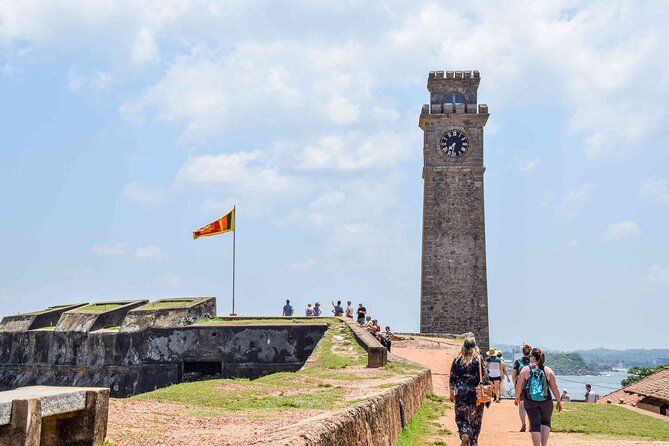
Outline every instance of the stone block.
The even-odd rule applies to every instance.
[[[161,299],[155,302],[135,308],[129,311],[123,320],[120,330],[122,332],[128,332],[141,331],[151,327],[162,328],[168,328],[188,326],[198,320],[209,319],[216,316],[216,299],[213,297],[184,297],[182,298]]]
[[[483,114],[488,114],[488,105],[486,104],[479,104],[478,111],[478,113]]]
[[[105,388],[51,387],[36,386],[19,388],[11,391],[0,392],[0,408],[11,404],[11,417],[8,423],[4,415],[0,422],[0,446],[76,446],[81,445],[102,446],[106,435],[109,398],[109,389]]]
[[[440,71],[436,71],[436,78],[440,79],[444,78],[444,71],[438,70]]]
[[[455,113],[461,114],[465,113],[465,104],[460,103],[456,103],[458,104],[455,104]]]
[[[55,331],[77,331],[88,332],[121,325],[127,313],[132,309],[148,303],[148,300],[129,301],[103,302],[88,305],[64,312],[61,316],[55,328]]]
[[[449,79],[453,79],[454,77],[454,71],[446,71],[446,78]]]
[[[32,330],[51,327],[55,327],[62,314],[67,311],[86,305],[85,302],[80,304],[62,305],[55,306],[39,311],[4,317],[0,323],[0,331],[19,331]]]
[[[433,114],[441,114],[442,112],[442,104],[431,104],[431,108],[430,113]]]
[[[455,71],[455,79],[462,79],[463,77],[463,72],[461,71]]]
[[[477,104],[466,104],[466,113],[472,114],[476,114],[478,109]]]
[[[463,71],[464,78],[467,79],[472,77],[472,71],[470,70],[466,70],[468,71]]]
[[[430,108],[429,104],[424,104],[422,105],[421,114],[429,114],[430,110]]]

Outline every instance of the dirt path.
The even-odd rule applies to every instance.
[[[418,338],[394,343],[393,354],[422,364],[431,368],[433,375],[434,390],[436,394],[448,396],[448,376],[452,360],[457,354],[460,346],[452,340],[434,340],[427,338]],[[493,403],[490,408],[485,411],[482,431],[479,440],[479,445],[514,446],[527,446],[532,444],[528,434],[516,431],[521,427],[517,409],[511,400],[505,400],[500,404]],[[595,439],[575,434],[553,433],[549,442],[550,446],[668,446],[668,442],[650,442]],[[444,428],[453,433],[442,439],[449,446],[461,446],[457,434],[457,429],[452,410],[441,421]]]

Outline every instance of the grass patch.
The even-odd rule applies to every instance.
[[[622,407],[606,404],[565,403],[563,407],[563,411],[558,414],[554,414],[552,422],[552,430],[558,432],[580,433],[632,439],[663,441],[669,441],[669,423]]]
[[[406,375],[410,375],[424,369],[421,365],[414,363],[406,361],[389,359],[386,365],[381,369],[397,374]]]
[[[142,310],[153,310],[160,309],[179,308],[186,307],[194,303],[194,300],[170,300],[168,301],[158,301],[150,303],[138,308]]]
[[[119,308],[125,304],[112,303],[114,304],[93,304],[80,307],[75,310],[76,312],[85,313],[100,313],[112,310]]]
[[[408,425],[402,432],[396,444],[398,446],[409,446],[444,445],[447,444],[436,437],[451,434],[448,430],[441,428],[437,420],[444,415],[446,411],[451,407],[445,398],[429,393],[424,403],[414,415]]]
[[[367,353],[356,341],[352,332],[347,325],[336,319],[336,323],[331,324],[330,328],[326,331],[311,355],[311,359],[316,360],[310,363],[304,368],[307,372],[315,370],[332,370],[341,369],[356,365],[363,365],[367,363]]]
[[[220,415],[219,411],[264,410],[291,409],[334,409],[343,396],[343,390],[339,388],[316,389],[309,392],[295,392],[297,386],[284,378],[279,386],[275,380],[264,380],[260,379],[252,382],[248,380],[232,380],[234,384],[243,384],[232,389],[226,388],[231,380],[212,380],[180,384],[133,397],[136,400],[168,401],[187,405],[192,414],[198,414],[203,417]]]
[[[265,325],[276,325],[299,324],[305,325],[314,324],[331,324],[334,322],[341,322],[337,319],[324,317],[314,317],[312,318],[283,318],[261,319],[234,319],[214,318],[197,321],[195,325]]]

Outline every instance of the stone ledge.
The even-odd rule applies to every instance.
[[[376,368],[385,366],[387,363],[387,349],[365,328],[361,326],[351,319],[350,318],[340,317],[340,319],[346,323],[352,331],[357,341],[368,353],[368,368]]]

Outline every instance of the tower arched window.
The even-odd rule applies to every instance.
[[[459,93],[451,93],[449,94],[448,94],[446,99],[446,103],[453,104],[466,104],[465,99],[463,95]]]

